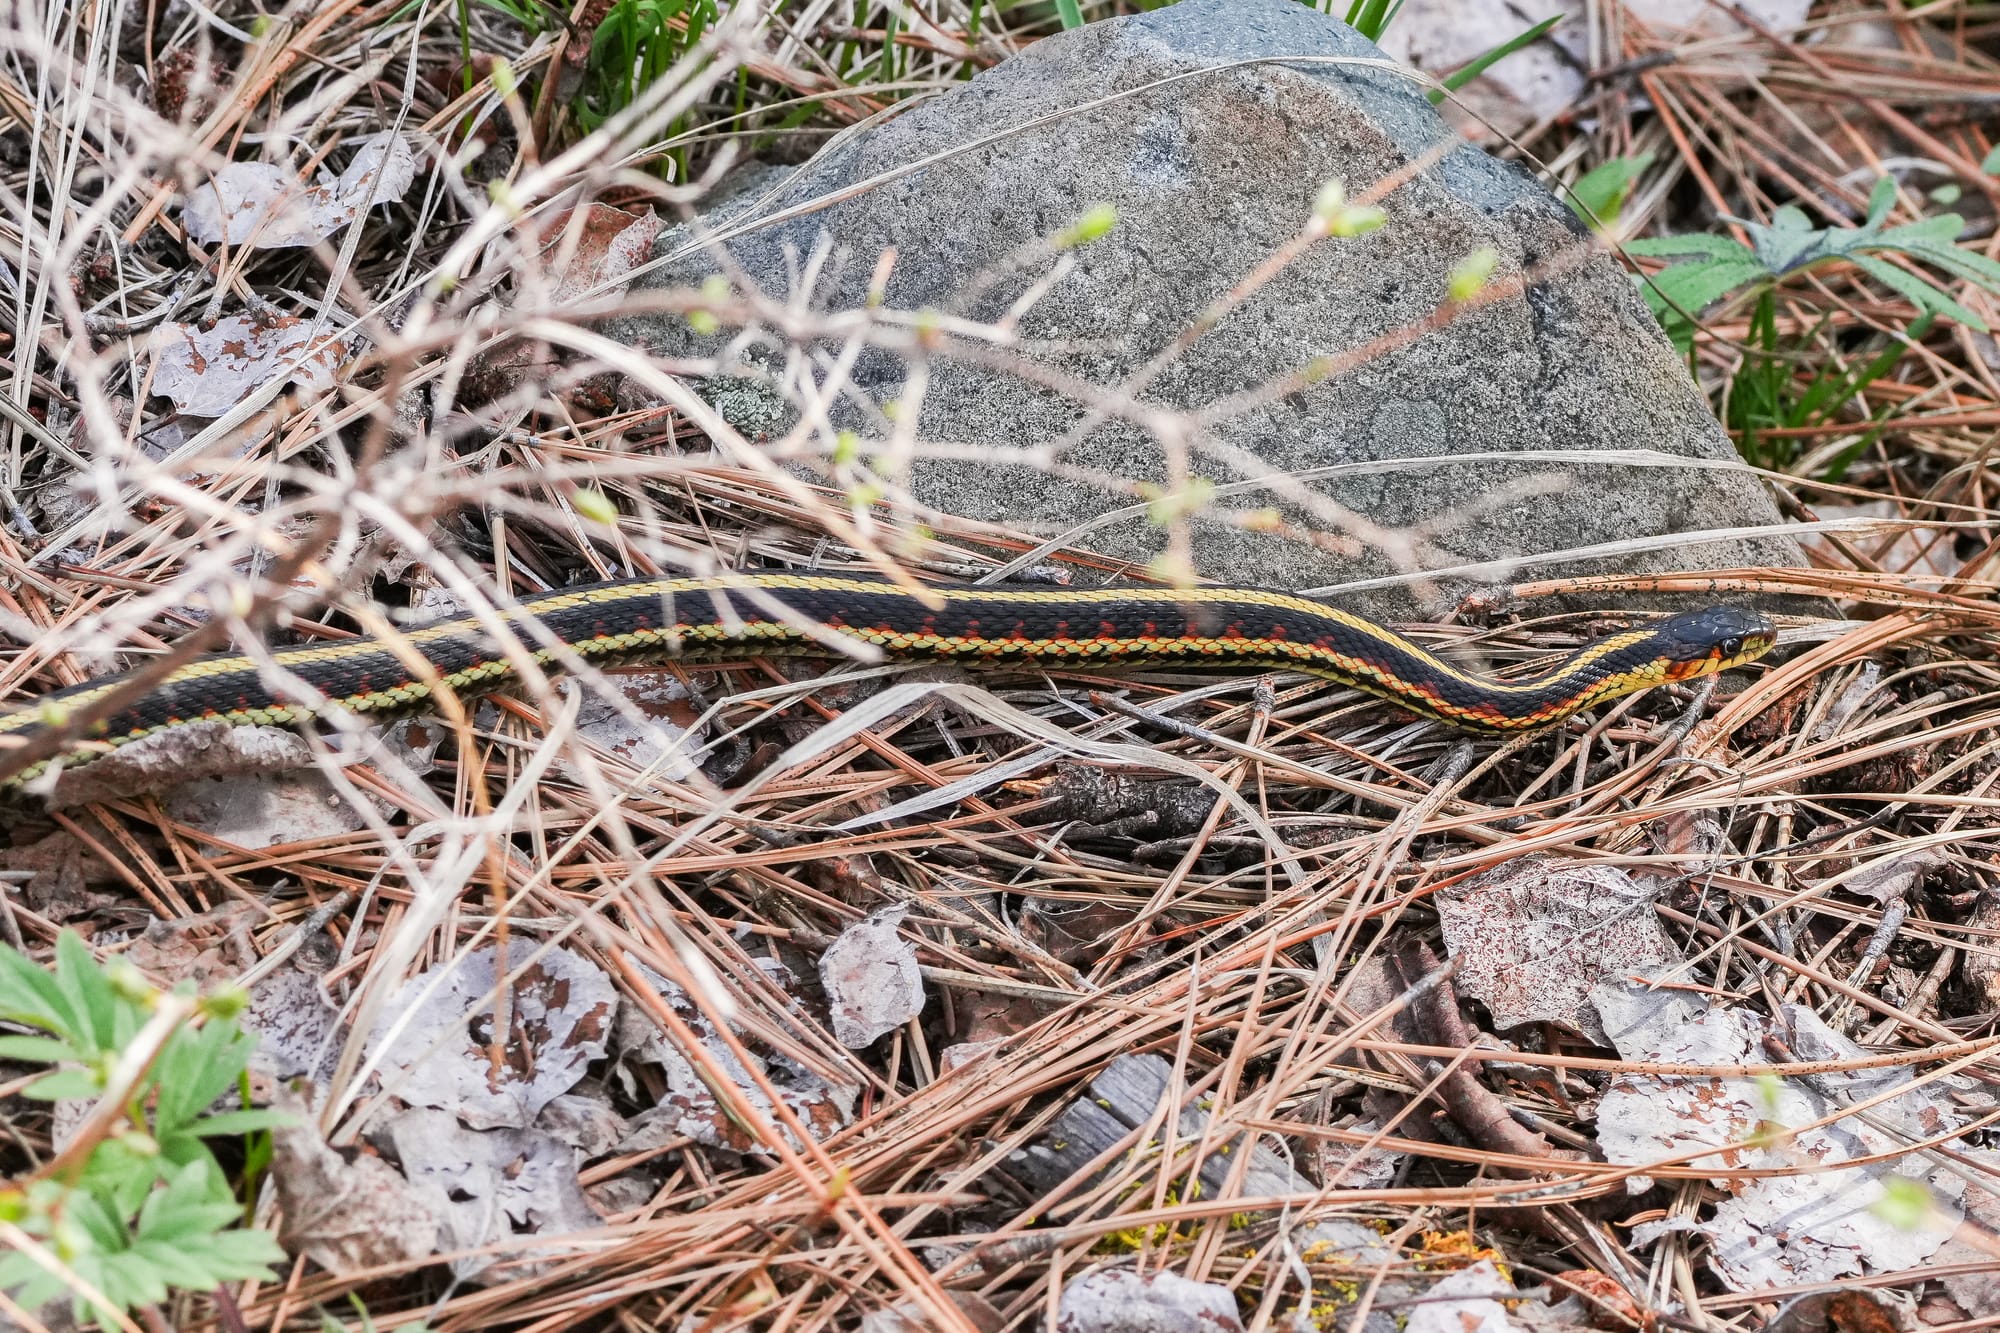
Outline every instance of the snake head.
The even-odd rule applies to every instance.
[[[1652,631],[1670,679],[1681,680],[1712,674],[1761,657],[1776,643],[1776,630],[1769,620],[1757,613],[1742,608],[1717,606],[1678,614],[1658,624]]]

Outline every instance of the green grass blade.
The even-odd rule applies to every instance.
[[[1403,0],[1353,0],[1346,17],[1347,24],[1370,40],[1378,42],[1402,6]]]
[[[1493,65],[1536,41],[1553,29],[1566,16],[1558,14],[1541,21],[1518,35],[1480,55],[1442,79],[1443,88],[1429,90],[1425,95],[1434,104],[1441,102],[1446,91],[1455,91],[1480,75]]]

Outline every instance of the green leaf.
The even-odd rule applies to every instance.
[[[1965,227],[1964,218],[1957,213],[1948,212],[1877,232],[1869,241],[1870,246],[1907,249],[1935,249],[1963,253],[1955,244]]]
[[[85,1240],[88,1248],[105,1251],[123,1250],[129,1243],[129,1236],[121,1220],[94,1191],[75,1190],[62,1192],[64,1220],[74,1226],[77,1235]]]
[[[1457,90],[1478,77],[1493,65],[1540,39],[1561,22],[1565,15],[1557,14],[1535,24],[1512,38],[1483,53],[1441,79],[1443,89],[1432,89],[1426,92],[1426,98],[1435,105],[1441,102],[1446,92]]]
[[[0,1037],[0,1058],[28,1063],[53,1063],[63,1061],[80,1061],[84,1057],[66,1042],[54,1038],[10,1035]]]
[[[273,1276],[273,1268],[288,1261],[286,1252],[271,1233],[263,1229],[237,1228],[217,1233],[209,1239],[207,1254],[210,1268],[220,1280],[239,1281]]]
[[[1686,316],[1697,316],[1713,302],[1750,283],[1768,278],[1768,274],[1760,261],[1753,259],[1734,260],[1701,260],[1672,266],[1653,276],[1647,290],[1659,299],[1662,305]]]
[[[215,1285],[204,1281],[198,1266],[188,1265],[185,1257],[168,1250],[165,1254],[149,1254],[134,1248],[98,1257],[98,1283],[100,1291],[115,1305],[125,1309],[164,1302],[168,1297],[170,1280],[198,1289]]]
[[[1794,205],[1785,205],[1775,210],[1772,223],[1768,226],[1741,220],[1737,221],[1751,236],[1755,253],[1772,276],[1779,276],[1827,254],[1828,233],[1813,228],[1807,215]]]
[[[49,973],[12,948],[0,947],[0,1017],[54,1032],[62,1037],[74,1039],[82,1026],[82,1016],[72,1010],[68,1000]]]
[[[273,1110],[246,1109],[220,1113],[202,1118],[192,1123],[186,1132],[204,1138],[227,1135],[252,1133],[293,1124],[295,1119]]]
[[[1077,0],[1055,0],[1055,9],[1062,26],[1066,31],[1084,26],[1084,20]]]
[[[1656,238],[1637,238],[1623,243],[1623,248],[1632,254],[1644,257],[1670,258],[1697,255],[1718,259],[1755,259],[1755,252],[1729,236],[1720,234],[1689,234]]]
[[[1896,201],[1897,195],[1897,185],[1893,176],[1885,175],[1878,179],[1872,188],[1867,208],[1866,227],[1878,228],[1887,218]]]
[[[146,1136],[126,1134],[110,1138],[99,1144],[86,1161],[80,1184],[123,1217],[131,1217],[152,1192],[164,1166],[156,1147],[148,1138],[143,1148],[134,1142]]]
[[[48,1074],[22,1090],[22,1095],[30,1099],[50,1101],[71,1099],[94,1100],[104,1089],[95,1074],[79,1069],[61,1069]]]
[[[62,1280],[53,1276],[26,1255],[19,1252],[10,1252],[0,1259],[0,1287],[12,1292],[17,1303],[34,1310],[68,1291]]]
[[[1869,255],[1850,255],[1851,262],[1888,287],[1909,299],[1921,311],[1934,311],[1954,319],[1979,333],[1988,331],[1984,321],[1941,289],[1908,271]]]
[[[1581,220],[1590,225],[1614,226],[1637,181],[1654,159],[1654,154],[1646,153],[1630,157],[1614,157],[1585,173],[1566,193],[1566,201]]]
[[[1992,292],[2000,293],[2000,264],[1969,248],[1951,247],[1934,248],[1926,247],[1897,247],[1904,253]]]
[[[155,1064],[152,1078],[158,1087],[154,1116],[155,1132],[164,1140],[182,1131],[234,1085],[257,1047],[257,1036],[242,1032],[233,1021],[212,1020],[198,1030],[181,1028],[172,1035]]]
[[[178,1238],[211,1234],[235,1220],[238,1206],[219,1168],[211,1161],[193,1161],[177,1170],[165,1186],[149,1195],[139,1212],[135,1233],[139,1240],[170,1241]]]
[[[1346,23],[1371,41],[1379,42],[1383,34],[1402,7],[1403,0],[1353,0],[1346,17]]]
[[[87,944],[73,931],[65,930],[58,935],[56,947],[55,980],[76,1015],[85,1025],[83,1031],[71,1037],[87,1035],[91,1040],[93,1051],[117,1050],[122,1044],[121,1038],[137,1028],[135,1024],[119,1021],[118,1010],[129,1007],[121,1002],[104,971],[97,964]]]
[[[1980,163],[1980,169],[1982,173],[1990,175],[2000,175],[2000,146],[1996,146],[1987,153]]]

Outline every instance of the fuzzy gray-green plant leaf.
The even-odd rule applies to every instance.
[[[1692,342],[1690,319],[1715,302],[1747,287],[1768,287],[1786,277],[1828,262],[1845,261],[1912,303],[1923,314],[1946,316],[1976,331],[1987,332],[1986,322],[1937,283],[1877,256],[1893,253],[2000,295],[2000,263],[1955,243],[1965,227],[1961,215],[1946,213],[1893,227],[1884,226],[1897,198],[1894,178],[1882,177],[1871,191],[1867,216],[1860,226],[1815,228],[1803,210],[1789,204],[1776,209],[1769,225],[1731,218],[1751,239],[1749,246],[1723,235],[1679,236],[1631,241],[1625,247],[1632,254],[1681,259],[1643,281],[1642,289],[1656,316],[1682,349]]]

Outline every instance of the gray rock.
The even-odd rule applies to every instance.
[[[1422,159],[1422,169],[1386,197],[1387,225],[1364,237],[1322,240],[1165,367],[1138,395],[1146,405],[1186,413],[1238,400],[1194,435],[1194,472],[1219,484],[1341,465],[1311,489],[1385,529],[1419,537],[1414,561],[1427,570],[1502,561],[1663,534],[1777,523],[1777,515],[1616,264],[1598,254],[1562,205],[1521,171],[1456,140],[1410,82],[1383,67],[1237,62],[1280,55],[1380,59],[1380,51],[1342,24],[1292,0],[1186,0],[1161,11],[1098,23],[1044,41],[969,83],[837,146],[773,189],[766,177],[708,221],[711,229],[784,210],[954,147],[967,150],[818,210],[727,237],[731,267],[773,297],[794,298],[816,249],[831,248],[809,291],[816,308],[858,308],[882,250],[897,248],[887,304],[994,319],[1050,267],[1046,253],[1023,268],[1018,257],[1099,202],[1115,205],[1120,219],[1020,321],[1023,351],[1070,382],[1118,386],[1306,224],[1321,183],[1339,178],[1355,196]],[[1150,433],[1122,419],[1090,425],[1078,397],[943,349],[932,357],[918,426],[923,440],[979,448],[1059,444],[1066,477],[994,461],[919,461],[912,479],[923,501],[1143,562],[1162,548],[1165,533],[1141,511],[1075,532],[1093,518],[1135,505],[1116,483],[1165,479],[1164,450]],[[1579,573],[1803,563],[1789,538],[1702,541],[1596,560],[1492,564],[1435,582],[1339,587],[1409,570],[1378,547],[1349,553],[1205,517],[1193,526],[1199,572],[1234,581],[1327,590],[1379,615],[1447,601],[1481,583]],[[780,432],[793,419],[757,375],[786,356],[777,336],[753,331],[731,343],[736,363],[713,395],[749,431]],[[1407,341],[1398,337],[1439,310],[1452,268],[1480,246],[1497,251],[1496,282],[1530,272],[1527,289]],[[1213,509],[1254,512],[1278,502],[1294,524],[1327,533],[1331,511],[1252,485],[1219,493]],[[1247,394],[1322,356],[1368,348],[1377,339],[1395,343],[1295,394]],[[1453,461],[1461,453],[1638,450],[1692,460],[1649,467],[1630,459]],[[654,281],[695,284],[718,266],[681,228],[663,238],[660,253],[683,251]],[[884,352],[859,360],[853,382],[880,402],[902,393],[906,366]],[[630,321],[623,335],[663,353],[686,354],[700,343],[678,320]],[[999,138],[996,132],[1068,109],[1075,113]]]

